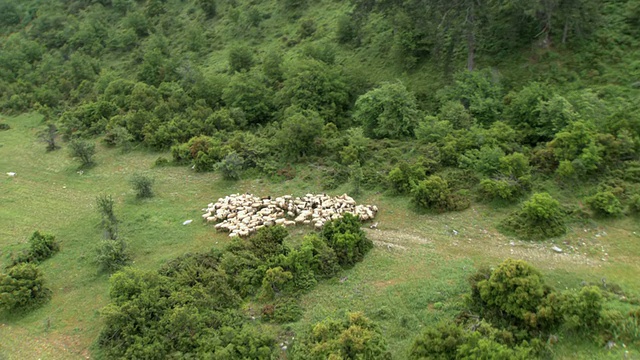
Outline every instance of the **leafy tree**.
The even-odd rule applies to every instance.
[[[391,355],[387,350],[387,345],[377,325],[360,313],[347,313],[345,320],[336,320],[329,318],[317,323],[296,342],[292,351],[292,359],[361,359],[365,360],[380,359],[390,359]]]
[[[13,26],[19,24],[20,20],[20,14],[17,7],[14,3],[10,1],[5,0],[0,3],[0,27],[3,28]]]
[[[314,59],[305,59],[293,62],[286,68],[284,81],[280,90],[277,95],[277,102],[279,106],[285,109],[292,105],[296,106],[304,110],[314,110],[326,121],[331,121],[339,127],[347,127],[347,111],[350,105],[349,90],[346,80],[339,67],[330,65]]]
[[[237,73],[233,77],[228,87],[224,88],[222,97],[227,106],[234,108],[240,108],[244,113],[249,124],[251,125],[264,124],[272,119],[274,107],[272,90],[268,88],[263,77],[260,73],[254,71]]]
[[[395,193],[402,194],[408,194],[417,185],[419,181],[424,180],[426,177],[425,169],[419,164],[410,164],[406,162],[401,162],[398,166],[392,169],[387,176],[387,180]]]
[[[317,142],[322,133],[324,122],[317,112],[310,110],[303,110],[293,107],[285,110],[285,117],[276,136],[277,141],[283,157],[297,160],[310,155],[314,155],[317,151]]]
[[[286,271],[281,267],[277,267],[266,270],[264,277],[262,281],[261,294],[262,299],[271,300],[276,296],[287,291],[291,286],[291,281],[293,280],[293,276],[290,271]]]
[[[400,83],[385,83],[378,88],[374,89],[359,97],[356,103],[353,116],[356,122],[364,126],[365,134],[370,137],[377,138],[399,138],[412,137],[414,134],[414,129],[419,121],[420,115],[415,97]]]
[[[21,263],[9,268],[6,273],[0,274],[0,309],[5,310],[12,310],[21,309],[33,306],[43,302],[49,299],[51,295],[51,291],[45,286],[45,282],[43,278],[43,274],[35,264],[29,263]]]
[[[503,107],[502,100],[504,93],[502,86],[488,68],[480,71],[466,71],[457,73],[454,77],[454,84],[445,88],[438,92],[438,98],[443,104],[439,118],[450,121],[457,128],[462,128],[470,122],[459,108],[453,106],[450,102],[458,103],[464,106],[471,116],[481,124],[487,126],[491,124],[498,119],[502,112]]]
[[[411,191],[412,200],[415,205],[421,208],[428,209],[434,209],[438,211],[456,211],[465,209],[469,206],[469,202],[465,197],[458,194],[453,194],[447,181],[439,176],[432,175],[416,184]]]
[[[199,0],[198,2],[200,6],[206,15],[208,19],[215,17],[217,13],[217,9],[216,0]]]
[[[72,157],[78,159],[81,163],[81,167],[91,167],[94,163],[93,156],[95,153],[95,144],[83,140],[76,139],[69,141],[70,154]]]
[[[47,144],[46,151],[48,152],[56,150],[61,147],[57,144],[58,132],[57,127],[52,123],[47,123],[47,129],[40,131],[39,136],[40,140]]]
[[[235,46],[230,49],[228,57],[229,66],[232,73],[238,72],[247,71],[254,65],[253,52],[249,47],[245,46]]]

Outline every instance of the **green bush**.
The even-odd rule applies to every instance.
[[[95,144],[83,140],[75,139],[69,142],[70,154],[72,157],[78,159],[80,162],[82,167],[91,167],[94,163],[93,157],[95,153]]]
[[[11,128],[10,125],[4,123],[0,123],[0,131],[5,131],[10,129]]]
[[[387,181],[395,193],[400,194],[408,194],[417,185],[419,181],[424,180],[426,177],[425,169],[419,164],[411,164],[404,162],[402,162],[390,171],[387,177]]]
[[[360,313],[348,313],[345,320],[336,320],[328,318],[314,325],[295,342],[291,352],[292,359],[308,359],[312,360],[329,359],[391,359],[391,355],[387,350],[387,346],[384,338],[377,325]]]
[[[273,300],[276,296],[280,296],[289,292],[292,290],[292,284],[293,276],[291,272],[285,270],[281,267],[277,267],[268,269],[263,277],[261,289],[261,298],[267,300]]]
[[[51,292],[45,285],[42,272],[35,264],[27,263],[22,263],[9,268],[6,273],[0,275],[0,310],[12,310],[25,308],[40,304],[50,298]]]
[[[29,239],[29,249],[13,260],[14,265],[20,263],[28,262],[39,263],[51,257],[61,249],[54,235],[38,232],[40,231],[35,231]]]
[[[217,166],[221,173],[223,178],[227,180],[237,180],[240,178],[240,174],[243,168],[244,162],[242,158],[235,152],[230,152],[232,153],[227,154]]]
[[[568,329],[575,331],[593,334],[599,330],[601,326],[601,319],[603,307],[603,296],[599,288],[595,286],[585,286],[579,292],[569,291],[563,293],[561,308],[564,319],[565,325]]]
[[[521,193],[521,186],[516,180],[512,180],[507,178],[508,179],[483,179],[480,184],[480,191],[483,196],[490,199],[515,200]]]
[[[117,228],[118,220],[115,215],[114,210],[114,200],[111,195],[102,194],[96,197],[96,201],[97,209],[101,216],[101,223],[102,227],[105,232],[105,238],[108,239],[115,240],[117,237]]]
[[[153,178],[147,175],[135,173],[130,180],[130,183],[138,199],[149,198],[154,196],[152,188],[154,182]]]
[[[280,324],[298,321],[303,316],[303,310],[297,302],[290,298],[283,298],[283,299],[272,304],[267,304],[262,309],[262,319],[265,321],[269,321]]]
[[[126,266],[131,262],[131,258],[127,249],[126,242],[121,239],[112,240],[108,239],[106,240],[101,240],[96,249],[95,262],[98,266],[100,271],[112,273]]]
[[[562,209],[559,202],[551,197],[548,193],[535,193],[528,201],[524,202],[520,210],[516,211],[504,220],[501,225],[504,229],[514,233],[519,236],[525,239],[538,240],[562,235],[566,232],[565,219],[565,213]]]
[[[631,213],[636,214],[640,214],[640,194],[636,194],[631,197],[629,206]]]
[[[587,198],[586,202],[593,211],[598,214],[604,216],[617,216],[622,214],[623,208],[621,203],[617,196],[610,191],[611,190],[602,189],[592,196]]]
[[[447,211],[458,211],[469,207],[470,203],[464,192],[454,193],[451,190],[447,181],[439,176],[433,175],[426,179],[417,183],[411,190],[412,201],[417,207],[425,209],[431,209],[442,212]]]
[[[347,267],[352,266],[363,259],[366,253],[373,248],[373,244],[371,240],[367,238],[361,227],[360,222],[358,218],[346,212],[343,217],[326,223],[322,231],[322,235],[328,246],[333,249],[341,266]]]

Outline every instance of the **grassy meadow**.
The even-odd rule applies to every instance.
[[[39,115],[29,114],[4,120],[12,129],[0,132],[0,266],[7,266],[11,253],[25,248],[28,237],[36,230],[54,233],[61,244],[61,251],[41,265],[53,295],[51,301],[28,313],[0,313],[0,359],[75,359],[100,358],[93,345],[101,329],[100,309],[108,303],[108,275],[98,273],[92,260],[95,246],[102,236],[94,200],[98,194],[111,194],[116,201],[116,214],[121,222],[119,235],[127,240],[134,258],[133,267],[154,270],[168,260],[185,253],[225,246],[229,237],[200,222],[200,209],[220,197],[232,193],[252,192],[257,195],[304,194],[308,192],[322,192],[312,169],[299,168],[296,179],[280,182],[248,178],[237,182],[222,181],[216,173],[196,173],[187,167],[151,167],[155,160],[163,154],[137,150],[127,153],[98,144],[94,167],[80,172],[65,148],[48,153],[36,135],[44,126]],[[631,218],[574,224],[564,237],[549,242],[529,243],[497,233],[496,225],[511,209],[474,204],[466,211],[442,214],[416,213],[411,207],[407,198],[390,196],[382,193],[365,192],[355,200],[379,206],[378,229],[366,231],[377,247],[362,262],[331,280],[323,282],[301,298],[305,316],[299,322],[273,328],[280,333],[297,332],[328,316],[338,316],[345,311],[363,311],[380,325],[395,359],[404,359],[415,336],[427,325],[452,319],[461,308],[462,296],[469,290],[466,280],[479,266],[495,265],[509,257],[526,260],[542,271],[548,282],[558,288],[577,287],[583,282],[619,284],[628,296],[640,297],[640,222]],[[608,351],[599,345],[561,340],[553,349],[556,359],[640,358],[638,349],[617,346]],[[156,197],[137,201],[128,180],[137,172],[154,176]],[[297,228],[291,232],[293,241],[309,229]],[[552,243],[566,251],[560,255],[551,250]],[[339,194],[348,190],[345,186],[331,193]],[[182,221],[194,219],[192,224],[183,227]],[[15,177],[6,176],[6,172],[17,172]]]

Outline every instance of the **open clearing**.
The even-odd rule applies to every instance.
[[[24,248],[27,239],[34,230],[50,231],[61,241],[62,251],[41,265],[54,296],[49,303],[27,314],[0,314],[0,359],[85,359],[92,356],[92,346],[101,328],[99,311],[108,302],[108,275],[98,274],[92,260],[93,248],[100,238],[99,217],[94,207],[95,197],[101,193],[113,195],[116,200],[116,213],[123,222],[119,231],[130,244],[136,267],[152,270],[167,260],[185,253],[223,246],[230,241],[226,233],[216,233],[212,227],[200,222],[201,206],[228,194],[250,192],[257,195],[286,194],[302,195],[308,192],[321,192],[319,184],[307,180],[303,173],[293,180],[277,183],[254,179],[230,182],[220,180],[217,174],[199,174],[185,167],[150,168],[160,154],[140,151],[123,154],[116,150],[98,147],[95,167],[80,174],[65,149],[45,154],[44,145],[36,140],[36,132],[43,127],[39,116],[27,115],[5,120],[13,128],[0,134],[0,266],[6,266],[11,252]],[[566,236],[551,242],[531,243],[504,236],[495,230],[495,223],[507,212],[476,204],[464,212],[441,214],[418,214],[412,211],[406,199],[374,193],[366,193],[355,200],[359,203],[376,204],[380,210],[377,217],[378,229],[366,229],[376,246],[364,261],[330,281],[322,282],[301,300],[305,310],[304,319],[281,329],[297,331],[318,320],[349,310],[361,310],[379,323],[396,359],[404,358],[413,338],[424,326],[452,318],[460,308],[461,295],[468,290],[466,278],[480,266],[494,265],[508,257],[525,259],[543,271],[549,283],[561,288],[578,286],[583,281],[598,283],[604,277],[608,283],[618,283],[629,295],[638,296],[640,289],[640,224],[632,219],[600,221],[596,223],[574,225]],[[592,344],[561,343],[556,348],[558,358],[621,358],[626,350],[630,359],[638,356],[637,349],[614,348],[611,352]],[[127,180],[135,171],[154,175],[156,197],[142,201],[136,200]],[[565,250],[561,255],[550,249],[554,243]],[[296,234],[312,230],[306,227],[292,231]],[[192,224],[183,227],[182,221],[194,219]],[[342,194],[346,189],[338,189],[329,195]],[[6,172],[17,172],[15,177],[6,176]]]

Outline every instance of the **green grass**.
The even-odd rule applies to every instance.
[[[200,223],[200,209],[219,197],[232,193],[251,192],[258,195],[295,194],[322,192],[314,169],[300,167],[296,179],[279,182],[249,178],[238,182],[222,181],[216,173],[196,174],[187,167],[150,168],[156,158],[162,154],[140,151],[123,154],[118,150],[97,145],[96,166],[79,175],[77,163],[70,159],[66,148],[46,154],[44,144],[37,141],[36,133],[43,126],[39,115],[26,115],[2,120],[13,128],[0,134],[0,267],[7,265],[10,253],[25,248],[27,239],[34,230],[54,233],[61,242],[61,251],[41,265],[54,296],[50,302],[30,313],[0,313],[0,359],[72,359],[98,355],[92,347],[101,327],[100,310],[108,301],[108,275],[98,273],[92,261],[94,247],[102,236],[99,226],[100,219],[95,207],[95,197],[100,193],[111,194],[116,201],[115,212],[121,221],[120,233],[130,244],[136,268],[156,270],[163,262],[189,251],[202,251],[227,244],[229,238]],[[474,204],[462,213],[420,214],[412,211],[407,198],[365,192],[357,201],[377,204],[381,210],[378,217],[379,230],[366,230],[377,245],[363,262],[318,286],[302,298],[303,319],[297,323],[274,328],[273,332],[301,331],[327,316],[339,317],[344,311],[362,311],[379,324],[396,360],[405,358],[413,339],[425,326],[452,319],[460,308],[463,294],[469,290],[465,279],[480,266],[496,264],[508,257],[525,259],[541,270],[549,283],[559,288],[578,287],[582,281],[598,283],[603,278],[619,285],[631,296],[639,296],[640,290],[637,275],[640,271],[640,224],[632,218],[617,220],[600,220],[588,226],[574,224],[564,237],[541,243],[528,243],[499,234],[494,227],[511,209]],[[610,353],[597,344],[564,338],[554,349],[557,359],[620,358],[626,350],[631,356],[638,356],[638,349],[619,346]],[[156,178],[153,199],[137,200],[128,180],[136,172],[144,172]],[[571,245],[577,249],[558,256],[549,249],[553,242],[566,249]],[[301,235],[310,229],[296,228],[294,234]],[[348,185],[331,192],[337,194],[348,190]],[[196,220],[190,226],[183,226],[182,222],[188,219]],[[8,171],[17,172],[16,177],[5,176]]]

